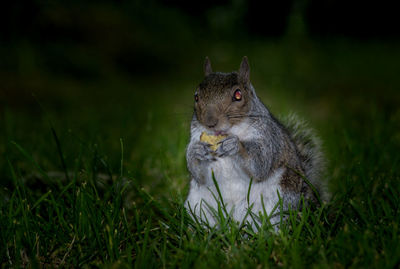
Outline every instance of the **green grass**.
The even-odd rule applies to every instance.
[[[288,220],[276,234],[266,220],[258,233],[221,218],[221,229],[205,229],[189,217],[183,207],[189,180],[185,162],[185,147],[188,142],[193,90],[201,78],[202,51],[191,60],[182,60],[176,75],[171,71],[165,76],[137,78],[115,75],[96,80],[84,81],[43,73],[23,74],[19,87],[28,93],[34,92],[38,101],[28,95],[21,96],[18,102],[6,102],[1,114],[0,163],[2,182],[0,209],[0,262],[3,267],[146,267],[193,267],[197,268],[228,267],[232,268],[253,267],[359,267],[392,268],[400,265],[400,171],[400,136],[399,79],[394,76],[398,69],[394,63],[398,54],[396,47],[383,44],[349,44],[343,41],[324,43],[307,41],[296,48],[286,43],[256,42],[234,46],[220,43],[208,50],[215,70],[232,70],[237,68],[242,55],[247,54],[251,62],[253,83],[259,95],[275,114],[282,115],[292,111],[307,119],[321,136],[329,163],[327,175],[333,196],[331,202],[319,208],[288,212]]]

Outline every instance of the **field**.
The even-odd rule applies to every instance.
[[[104,59],[84,53],[73,47],[57,52],[57,47],[52,47],[54,53],[66,54],[59,61],[68,63],[55,65],[62,70],[41,68],[34,50],[28,45],[12,49],[20,62],[15,70],[1,69],[0,152],[1,185],[0,216],[0,262],[3,267],[47,267],[164,268],[168,267],[199,268],[263,268],[276,267],[391,268],[400,266],[400,106],[399,51],[396,43],[301,39],[296,45],[289,38],[278,41],[221,42],[210,45],[204,42],[196,49],[192,46],[187,55],[165,56],[162,62],[154,62],[150,56],[142,62],[128,63],[136,75],[117,71]],[[202,64],[205,55],[210,57],[215,71],[236,71],[244,54],[250,59],[252,82],[259,96],[278,118],[294,111],[310,123],[322,139],[329,164],[326,177],[333,198],[330,202],[314,210],[290,211],[288,220],[276,234],[266,223],[258,234],[223,219],[221,229],[206,230],[189,218],[183,207],[189,180],[185,159],[185,147],[188,141],[194,89],[202,78]]]

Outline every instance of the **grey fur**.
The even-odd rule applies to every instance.
[[[234,155],[238,153],[239,149],[239,138],[236,136],[230,136],[226,138],[219,143],[220,145],[217,150],[216,153],[216,154],[218,157],[222,157]]]
[[[299,118],[296,114],[292,113],[282,119],[282,121],[288,129],[299,152],[305,172],[306,177],[313,185],[317,189],[320,196],[323,201],[329,201],[330,197],[330,193],[329,193],[326,180],[321,179],[325,177],[326,159],[323,152],[321,139],[316,135],[314,130],[310,127],[307,122]]]
[[[206,143],[201,142],[197,143],[188,145],[186,153],[187,167],[193,179],[202,184],[206,183],[205,182],[203,172],[210,162],[215,160],[215,158],[212,154],[212,150],[208,147]],[[194,124],[196,123],[192,123],[192,125]]]
[[[223,119],[228,118],[233,126],[237,126],[245,120],[257,133],[254,139],[246,140],[229,133],[227,138],[220,142],[220,146],[215,153],[210,151],[207,144],[198,141],[193,135],[197,135],[201,128],[211,130],[214,126],[210,127],[207,117],[201,121],[196,114],[201,113],[195,110],[191,124],[191,141],[187,148],[187,166],[192,177],[200,186],[210,184],[206,182],[207,173],[211,164],[221,158],[228,158],[245,172],[249,178],[256,182],[267,182],[278,171],[284,171],[279,182],[285,209],[298,206],[301,196],[315,203],[316,198],[307,183],[302,179],[302,175],[309,179],[316,187],[322,197],[327,198],[321,179],[324,167],[324,162],[319,140],[306,125],[306,124],[293,116],[287,119],[287,128],[275,118],[257,96],[254,88],[249,81],[249,67],[247,58],[243,58],[239,73],[212,73],[207,75],[204,81],[200,84],[199,89],[204,91],[202,96],[207,101],[201,104],[202,114],[207,115],[209,107],[213,109],[214,118]],[[231,115],[222,107],[227,106],[226,95],[234,85],[239,85],[246,97],[242,113],[238,113]],[[211,70],[211,64],[207,58],[206,62],[207,70]]]

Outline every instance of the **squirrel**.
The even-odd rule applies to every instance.
[[[190,188],[185,204],[187,211],[212,227],[217,223],[217,215],[218,203],[223,203],[229,215],[237,222],[246,221],[253,225],[256,220],[247,213],[250,207],[253,215],[257,216],[261,213],[273,214],[269,221],[275,226],[280,220],[279,211],[283,207],[276,206],[281,200],[284,210],[301,207],[302,196],[307,203],[314,203],[328,198],[322,179],[325,161],[321,149],[321,142],[305,124],[295,116],[288,117],[286,126],[277,120],[257,96],[250,79],[250,70],[248,58],[244,56],[238,72],[224,73],[212,71],[210,60],[206,57],[204,65],[204,79],[199,85],[194,95],[194,110],[190,130],[190,141],[186,150],[187,167],[191,176]],[[216,149],[208,142],[199,139],[204,134],[221,137]]]

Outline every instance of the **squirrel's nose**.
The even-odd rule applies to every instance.
[[[211,128],[215,127],[218,123],[218,118],[212,117],[208,117],[206,120],[206,126],[210,128]]]
[[[214,123],[216,124],[210,124],[212,125],[208,124],[207,126],[210,128],[212,128],[216,126],[218,124]]]

